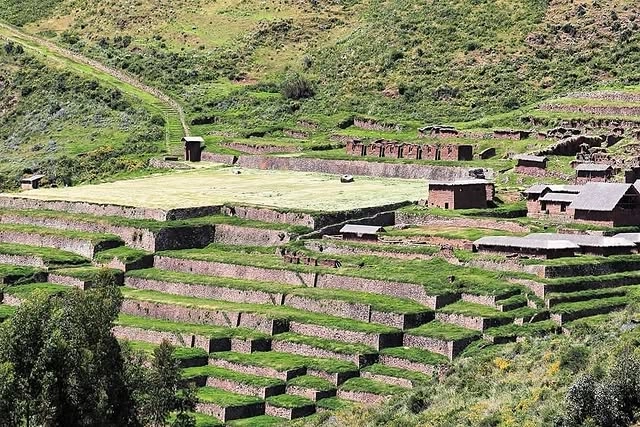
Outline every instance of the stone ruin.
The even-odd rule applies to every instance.
[[[276,255],[280,256],[285,263],[294,264],[302,264],[312,266],[319,266],[333,268],[337,268],[341,267],[341,261],[334,259],[320,259],[308,256],[301,252],[296,251],[292,251],[286,248],[276,248]]]

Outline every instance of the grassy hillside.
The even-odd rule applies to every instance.
[[[44,63],[18,44],[0,39],[0,141],[2,153],[0,160],[0,188],[12,188],[22,174],[38,171],[47,175],[47,181],[59,184],[66,184],[103,177],[116,173],[131,171],[145,167],[144,154],[158,152],[158,141],[162,142],[164,137],[161,117],[155,117],[138,102],[116,88],[103,86],[97,81],[79,76],[70,70]]]
[[[526,106],[556,93],[608,83],[636,84],[638,79],[633,66],[638,56],[637,8],[630,1],[586,2],[527,0],[522,2],[492,1],[457,2],[452,0],[436,1],[382,0],[335,2],[218,1],[180,2],[141,2],[125,7],[119,2],[78,1],[64,0],[49,12],[51,16],[25,26],[29,31],[42,34],[144,78],[148,82],[171,90],[189,107],[192,118],[216,123],[212,128],[222,132],[249,123],[256,127],[282,122],[292,122],[295,117],[354,113],[423,122],[442,121],[463,121]],[[283,85],[291,84],[295,72],[313,87],[314,97],[299,100],[281,95]]]

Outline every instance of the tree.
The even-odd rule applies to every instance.
[[[180,366],[174,355],[174,347],[165,340],[154,351],[154,355],[146,381],[147,389],[147,395],[144,401],[143,408],[145,424],[156,426],[164,426],[169,415],[172,411],[179,411],[173,426],[186,426],[195,425],[195,419],[187,414],[187,411],[193,411],[195,404],[194,393],[188,388],[181,388],[181,382]]]
[[[111,333],[111,329],[118,314],[122,298],[111,274],[105,271],[98,276],[95,289],[84,291],[74,289],[62,294],[38,293],[19,307],[13,317],[0,327],[0,374],[3,384],[0,388],[0,398],[7,393],[5,384],[9,384],[13,392],[7,397],[12,403],[13,409],[10,417],[4,418],[0,423],[7,426],[24,424],[30,425],[99,426],[133,426],[140,425],[136,418],[136,408],[124,369],[126,361],[122,356],[119,344]],[[0,411],[4,410],[5,398],[0,405]]]

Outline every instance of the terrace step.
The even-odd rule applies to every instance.
[[[334,411],[344,409],[353,408],[355,404],[354,402],[336,397],[331,397],[329,398],[322,399],[316,402],[316,408],[317,412]]]
[[[0,294],[1,298],[0,299],[3,304],[13,306],[17,306],[30,297],[33,292],[43,292],[51,295],[68,291],[68,287],[47,283],[26,283],[28,284],[13,285],[5,287]]]
[[[453,324],[443,323],[437,320],[405,332],[403,340],[403,346],[417,348],[443,355],[452,360],[458,355],[471,343],[481,337],[481,332]]]
[[[336,396],[336,386],[325,379],[309,375],[305,375],[291,379],[287,382],[286,393],[292,395],[296,395],[305,397],[315,402],[322,399]]]
[[[444,323],[448,323],[479,331],[483,331],[489,328],[504,325],[511,323],[521,324],[536,319],[541,320],[540,312],[536,309],[528,307],[523,307],[502,312],[480,304],[463,301],[459,301],[445,307],[436,314],[436,319]]]
[[[225,424],[226,425],[232,427],[236,426],[241,427],[267,427],[271,426],[276,427],[286,425],[287,421],[284,418],[267,415],[258,415],[260,416],[251,417],[235,421],[231,421]],[[198,423],[195,425],[199,426],[202,425]],[[203,424],[207,427],[210,426],[207,424]]]
[[[274,351],[290,353],[305,356],[331,358],[353,363],[360,368],[376,362],[378,358],[376,350],[372,347],[360,344],[353,344],[340,341],[302,335],[290,332],[286,332],[272,337],[271,349]]]
[[[107,233],[117,236],[124,241],[127,246],[152,252],[159,250],[176,249],[185,247],[183,242],[191,242],[192,246],[203,247],[214,241],[213,225],[209,224],[190,224],[177,221],[158,221],[151,219],[131,219],[115,216],[72,213],[62,209],[62,211],[41,209],[13,209],[1,208],[0,213],[0,224],[31,226],[60,230],[73,230],[86,233]]]
[[[251,396],[242,395],[211,387],[202,387],[197,390],[197,397],[199,401],[196,405],[196,411],[208,415],[213,416],[225,423],[229,421],[253,417],[264,414],[265,410],[265,404],[264,400]]]
[[[245,328],[228,328],[210,325],[186,323],[128,315],[121,313],[113,330],[117,338],[160,344],[164,339],[175,345],[202,349],[207,353],[222,351],[232,351],[242,353],[249,353],[257,351],[268,351],[270,347],[270,339],[267,335]]]
[[[622,296],[626,295],[628,290],[622,287],[620,288],[606,288],[582,291],[562,293],[554,293],[548,294],[545,300],[546,307],[549,308],[553,307],[559,304],[573,302],[585,301],[599,299]]]
[[[240,394],[254,396],[264,399],[268,397],[285,393],[286,387],[285,382],[281,380],[243,373],[232,370],[210,365],[206,366],[186,368],[182,373],[183,379],[188,382],[194,382],[197,387],[212,387]]]
[[[542,336],[555,333],[560,333],[561,331],[558,325],[554,322],[549,320],[542,321],[520,325],[511,324],[488,329],[483,334],[483,339],[494,344],[499,344],[519,341],[532,336]]]
[[[367,405],[372,405],[381,403],[391,396],[406,392],[408,388],[392,385],[367,378],[352,378],[343,384],[337,391],[337,397]]]
[[[497,295],[492,295],[474,294],[467,292],[463,292],[461,295],[461,300],[466,302],[478,304],[498,309],[500,305],[499,300],[504,300],[509,298],[520,294],[520,290],[514,289],[509,289],[504,291]]]
[[[7,264],[19,266],[28,266],[42,268],[55,268],[88,265],[89,259],[72,252],[49,248],[12,243],[0,243],[0,264]]]
[[[20,266],[5,264],[0,264],[0,284],[5,285],[10,285],[18,283],[24,283],[45,282],[47,279],[47,273],[39,268],[24,266]]]
[[[244,256],[237,264],[227,261],[229,253],[223,255],[217,252],[216,248],[208,248],[199,253],[170,252],[155,254],[154,266],[164,270],[187,273],[196,273],[206,275],[254,280],[258,278],[262,280],[301,286],[328,289],[366,292],[366,293],[383,295],[395,298],[409,299],[433,310],[459,299],[459,295],[451,291],[444,291],[440,293],[428,293],[424,286],[419,284],[372,279],[361,277],[334,274],[318,273],[315,268],[309,267],[280,265],[281,260],[274,257],[267,259],[279,267],[272,266],[266,267],[243,264],[251,261],[251,257]],[[236,252],[233,257],[239,257]]]
[[[195,323],[211,324],[228,327],[249,327],[271,335],[289,331],[305,335],[351,343],[361,343],[376,349],[400,345],[403,336],[399,330],[381,325],[366,323],[348,319],[303,311],[284,306],[276,306],[260,304],[245,304],[172,295],[153,291],[145,291],[123,288],[125,299],[121,311],[128,314]]]
[[[110,234],[91,233],[65,230],[52,229],[44,227],[7,224],[0,224],[0,242],[5,243],[26,245],[31,246],[53,248],[70,252],[80,255],[87,258],[92,258],[97,252],[116,247],[121,246],[125,243],[118,237]]]
[[[442,376],[449,368],[449,361],[446,356],[423,349],[407,347],[397,347],[382,350],[379,359],[379,365],[388,367],[390,369],[400,369],[415,372],[427,376]],[[368,369],[365,367],[360,374]]]
[[[65,286],[76,287],[80,289],[85,290],[93,286],[93,284],[96,278],[102,270],[101,268],[93,267],[81,267],[61,269],[54,270],[49,272],[47,282]],[[110,270],[118,286],[122,285],[124,280],[122,272],[118,270]]]
[[[188,368],[200,366],[206,366],[208,362],[208,353],[199,348],[192,348],[175,346],[173,354],[179,364],[180,368]],[[148,355],[153,355],[154,351],[158,348],[159,344],[157,344],[141,341],[133,341],[125,339],[119,341],[124,342],[134,350],[139,351]]]
[[[551,313],[551,319],[561,326],[567,322],[586,317],[609,313],[624,308],[630,302],[626,296],[613,297],[601,299],[574,302],[557,304],[550,309]]]
[[[305,417],[315,413],[316,409],[314,401],[304,396],[283,394],[284,395],[274,396],[266,399],[265,414],[276,417],[280,417],[289,420]]]
[[[95,266],[106,268],[118,269],[126,273],[134,270],[145,269],[153,267],[153,254],[150,253],[143,250],[126,247],[119,247],[113,249],[102,251],[97,254],[92,262]]]
[[[235,370],[241,372],[289,381],[293,378],[307,374],[325,379],[333,384],[338,385],[350,378],[358,376],[359,371],[355,365],[350,363],[323,358],[301,356],[293,354],[276,352],[271,351],[247,354],[229,352],[211,353],[209,364]]]
[[[617,273],[608,275],[596,276],[586,276],[548,280],[545,286],[545,297],[550,293],[571,293],[590,290],[617,288],[627,286],[631,286],[640,284],[640,272],[635,272]]]
[[[427,384],[432,380],[433,376],[418,372],[412,369],[406,369],[390,366],[386,364],[375,364],[361,370],[361,377],[371,379],[380,382],[395,386],[410,388],[418,387]]]
[[[216,299],[240,303],[284,305],[302,310],[348,318],[364,322],[381,324],[401,329],[409,327],[415,327],[433,319],[433,311],[411,300],[361,292],[336,289],[308,288],[297,285],[288,285],[279,283],[225,278],[155,269],[130,271],[125,280],[126,285],[132,288],[141,289],[194,297]]]

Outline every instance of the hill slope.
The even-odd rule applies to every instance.
[[[249,116],[261,124],[300,114],[352,112],[383,117],[399,116],[422,121],[461,121],[518,108],[560,92],[607,83],[636,84],[638,79],[632,68],[638,54],[637,8],[627,1],[584,2],[529,0],[521,2],[491,1],[468,2],[442,1],[374,0],[363,2],[274,2],[231,1],[178,3],[162,1],[130,3],[62,0],[49,10],[49,18],[38,17],[25,27],[141,76],[148,82],[171,90],[180,96],[193,113],[219,114],[232,126]],[[315,84],[315,97],[297,104],[280,98],[278,85],[292,69],[304,74]],[[266,91],[274,96],[246,95]],[[20,24],[25,18],[8,16]]]

